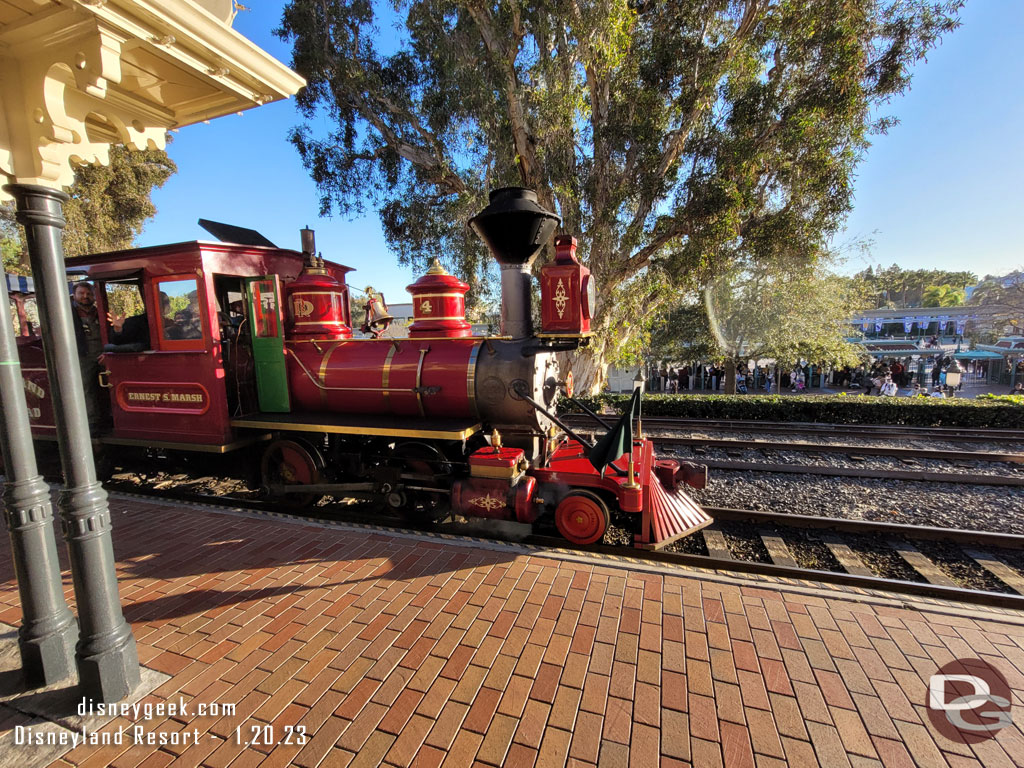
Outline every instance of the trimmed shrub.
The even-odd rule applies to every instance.
[[[985,394],[979,395],[977,399],[993,402],[1008,403],[1024,406],[1024,395],[1009,394],[1005,395],[999,395],[987,393]]]
[[[1024,429],[1024,410],[1019,396],[1000,396],[983,400],[831,395],[782,396],[775,395],[675,395],[654,394],[643,396],[643,416],[719,420],[767,421],[960,427],[1006,429]],[[578,398],[586,407],[598,412],[606,408],[621,413],[631,399],[629,394],[602,394]],[[562,399],[559,409],[570,414],[575,408]]]

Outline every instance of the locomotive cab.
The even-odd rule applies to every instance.
[[[277,280],[295,280],[304,265],[302,253],[271,247],[205,242],[189,242],[67,259],[69,271],[82,272],[94,284],[103,350],[99,382],[101,395],[109,409],[109,426],[98,437],[103,443],[219,453],[233,451],[265,436],[239,432],[230,422],[231,416],[258,409],[253,351],[260,346],[245,308],[249,280],[269,273]],[[30,391],[38,402],[31,412],[33,431],[38,437],[53,433],[52,415],[46,406],[48,385],[42,365],[33,364],[32,352],[23,353],[27,376],[37,376]],[[343,280],[346,267],[329,263],[325,268]]]

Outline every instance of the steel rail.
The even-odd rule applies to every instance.
[[[895,448],[880,446],[859,446],[851,445],[754,441],[735,439],[718,439],[654,436],[646,434],[647,438],[658,445],[693,445],[741,450],[789,451],[807,453],[834,453],[896,457],[902,459],[936,459],[954,462],[963,461],[985,461],[1001,463],[1024,464],[1024,453],[1005,453],[906,448]]]
[[[902,480],[906,481],[1016,487],[1024,486],[1024,476],[1018,477],[988,474],[948,473],[933,471],[890,470],[867,467],[833,467],[821,465],[727,460],[709,458],[699,455],[688,459],[712,469],[728,471],[742,471],[858,478]],[[742,450],[785,451],[826,454],[836,452],[848,455],[871,455],[897,457],[903,460],[938,459],[952,462],[975,461],[1016,464],[1024,464],[1024,454],[1001,454],[981,452],[965,452],[839,445],[835,446],[803,443],[771,443],[763,441],[709,440],[699,438],[651,437],[647,438],[657,445],[697,445]]]
[[[794,579],[945,599],[958,602],[1020,610],[1024,610],[1024,595],[993,592],[921,582],[913,582],[888,578],[765,563],[657,550],[629,550],[607,545],[576,546],[559,538],[544,536],[530,536],[523,543],[585,553],[625,556],[646,561],[706,569],[718,572],[729,571],[772,576],[783,579]],[[771,589],[770,585],[762,585],[762,588]]]
[[[900,425],[846,424],[809,422],[784,422],[772,421],[695,419],[651,416],[643,418],[645,427],[704,429],[715,431],[740,431],[785,434],[814,434],[888,438],[919,437],[940,440],[986,442],[1024,442],[1024,430],[976,428],[927,427]],[[570,421],[582,420],[582,414],[565,414],[563,418]]]
[[[1003,486],[1020,487],[1024,486],[1024,477],[1010,477],[994,475],[959,473],[924,472],[845,467],[832,467],[802,464],[776,464],[708,459],[700,458],[695,461],[712,469],[727,471],[742,471],[858,478],[900,480],[917,482],[946,483],[970,485]]]
[[[731,508],[711,507],[702,507],[717,521],[722,520],[763,524],[767,523],[796,528],[823,529],[844,533],[868,535],[901,535],[910,538],[948,541],[976,546],[981,545],[1024,550],[1024,535],[987,531],[982,531],[841,518]]]

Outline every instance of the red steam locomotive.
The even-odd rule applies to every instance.
[[[410,287],[414,316],[406,338],[386,338],[377,332],[381,317],[367,317],[368,338],[354,338],[346,274],[350,269],[317,257],[311,230],[303,230],[302,253],[238,235],[252,232],[229,227],[227,237],[241,242],[190,242],[68,259],[69,270],[86,273],[95,286],[98,315],[104,319],[116,293],[130,292],[145,305],[145,312],[128,320],[120,333],[101,322],[104,347],[100,385],[109,396],[111,426],[97,437],[103,444],[218,454],[246,450],[258,455],[263,485],[272,493],[305,503],[327,494],[376,500],[417,514],[434,515],[449,508],[465,516],[532,522],[550,514],[563,537],[582,545],[602,540],[614,509],[633,514],[635,544],[660,547],[711,522],[680,486],[702,482],[702,473],[656,457],[650,440],[635,438],[631,449],[601,473],[588,459],[589,444],[558,421],[554,407],[563,387],[556,355],[587,342],[594,296],[592,276],[575,256],[576,240],[566,235],[555,237],[555,258],[540,270],[541,332],[533,331],[530,313],[531,265],[559,224],[558,216],[541,208],[533,191],[510,187],[492,192],[489,206],[469,222],[500,263],[502,280],[501,332],[498,336],[476,336],[464,315],[467,284],[446,273],[437,262]],[[41,346],[36,338],[19,340],[33,432],[41,437],[55,433]]]

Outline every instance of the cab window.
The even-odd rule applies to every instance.
[[[110,324],[107,330],[108,352],[120,352],[139,351],[150,348],[150,330],[142,286],[141,274],[137,277],[126,277],[97,281],[97,295],[102,298],[102,309],[101,316],[106,318]]]
[[[160,348],[167,350],[200,349],[205,348],[204,337],[203,307],[200,298],[198,282],[195,278],[168,278],[155,281],[155,288],[159,302],[158,321]]]

